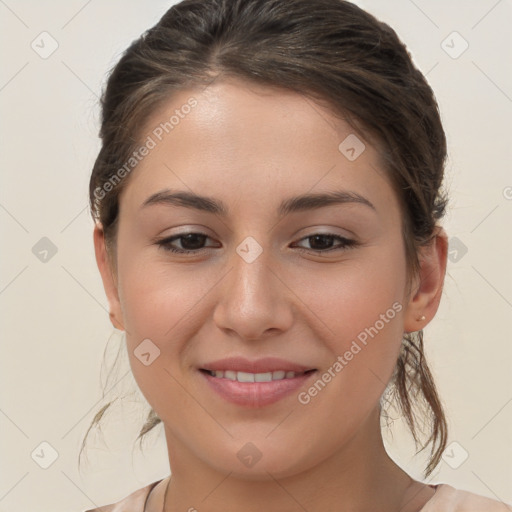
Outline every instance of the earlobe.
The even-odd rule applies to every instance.
[[[448,242],[446,233],[442,227],[437,227],[435,235],[429,245],[421,248],[420,257],[420,271],[416,283],[414,296],[411,297],[407,306],[404,318],[404,332],[411,332],[418,331],[424,328],[435,315],[439,306],[442,294],[446,270]]]
[[[108,256],[103,229],[101,224],[97,223],[94,229],[93,235],[96,261],[102,280],[104,288],[109,304],[110,311],[109,316],[112,323],[115,328],[121,330],[125,330],[123,320],[117,285],[114,274],[113,268]]]

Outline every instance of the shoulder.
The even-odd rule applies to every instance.
[[[448,484],[438,484],[435,495],[424,505],[420,512],[512,512],[512,505],[463,490],[456,489]]]
[[[143,512],[145,503],[150,492],[162,480],[158,480],[143,487],[133,492],[121,500],[117,502],[99,507],[100,508],[89,509],[82,512]]]

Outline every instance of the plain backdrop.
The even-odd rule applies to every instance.
[[[109,322],[107,303],[94,257],[92,238],[93,224],[88,211],[88,180],[99,146],[98,99],[108,71],[131,41],[157,22],[173,2],[160,0],[56,1],[0,0],[0,38],[3,50],[0,72],[1,146],[0,220],[2,244],[0,282],[1,344],[0,425],[1,429],[0,512],[35,511],[72,512],[112,502],[170,473],[161,425],[149,435],[144,453],[132,445],[148,408],[133,381],[126,358],[110,381],[106,398],[101,395],[106,372],[100,372],[105,349],[108,363],[124,340]],[[438,315],[425,330],[426,354],[449,418],[449,446],[430,483],[443,483],[512,503],[512,344],[510,324],[512,316],[512,201],[511,142],[512,93],[511,50],[512,2],[505,0],[397,0],[389,1],[368,0],[355,2],[395,28],[431,85],[439,103],[450,148],[445,180],[452,199],[444,224],[450,238],[450,253],[444,293]],[[421,479],[422,456],[414,457],[414,446],[400,419],[385,437],[390,456],[415,478]],[[121,393],[132,393],[105,417],[104,438],[95,433],[89,439],[88,461],[78,471],[77,460],[81,440],[92,418],[103,404]]]

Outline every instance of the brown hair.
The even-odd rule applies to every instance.
[[[296,92],[325,105],[335,114],[345,119],[362,139],[370,139],[377,149],[382,164],[400,202],[403,220],[402,229],[406,255],[408,284],[419,269],[419,248],[433,240],[438,220],[445,214],[447,199],[441,189],[446,155],[446,140],[434,94],[421,72],[414,66],[410,54],[393,29],[349,1],[338,0],[184,0],[169,9],[155,26],[145,32],[129,46],[111,72],[101,98],[102,113],[100,134],[102,146],[93,168],[89,188],[91,212],[94,220],[102,225],[111,262],[115,266],[115,242],[120,194],[129,179],[129,175],[119,180],[119,170],[141,144],[142,130],[149,117],[178,90],[208,85],[214,80],[229,76]],[[427,477],[439,463],[447,441],[447,425],[442,405],[424,355],[423,332],[404,333],[401,350],[386,395],[395,399],[404,416],[418,448],[418,416],[428,420],[430,435],[420,450],[432,443],[429,463],[425,471]],[[152,408],[139,434],[139,440],[161,421]],[[82,450],[92,425],[98,424],[111,401],[96,414],[82,442]]]

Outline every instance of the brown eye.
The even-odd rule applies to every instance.
[[[157,245],[161,247],[166,251],[178,253],[195,253],[201,251],[206,248],[202,246],[209,237],[201,233],[192,232],[188,233],[185,233],[164,239],[157,242]],[[176,241],[180,241],[181,248],[174,245]]]
[[[340,236],[335,234],[325,233],[317,233],[304,238],[301,241],[307,240],[310,246],[310,249],[302,247],[303,250],[306,250],[318,252],[325,252],[345,249],[356,246],[358,242]],[[337,240],[339,245],[333,247],[333,242]]]

